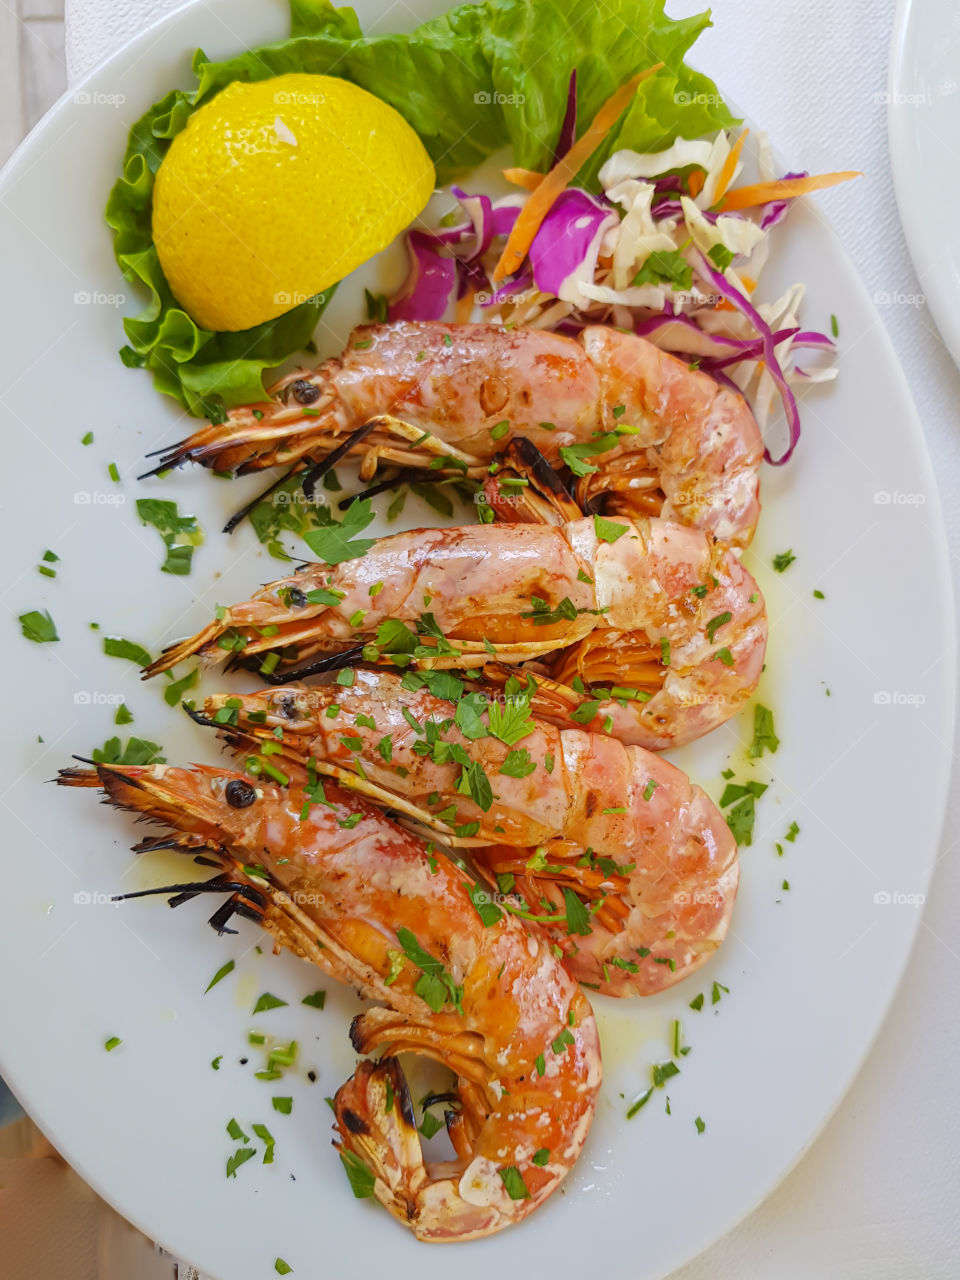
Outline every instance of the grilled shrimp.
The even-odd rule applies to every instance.
[[[609,728],[626,743],[656,750],[689,742],[730,718],[753,692],[762,668],[767,629],[764,605],[756,584],[737,557],[702,531],[657,519],[611,520],[581,518],[561,526],[499,524],[403,532],[374,541],[365,555],[330,568],[321,564],[266,586],[247,602],[218,610],[218,618],[195,636],[170,648],[145,671],[155,674],[196,653],[210,661],[262,655],[264,671],[287,673],[312,655],[338,649],[371,659],[391,653],[438,667],[479,667],[491,656],[509,664],[552,657],[552,680],[546,682],[537,709],[550,718]],[[565,686],[576,678],[600,689],[581,695]]]
[[[572,460],[561,451],[572,446],[583,497],[607,493],[608,510],[629,515],[657,515],[704,529],[729,545],[746,545],[751,540],[759,514],[758,475],[763,449],[759,428],[743,397],[638,336],[603,326],[589,326],[575,339],[540,330],[477,324],[402,321],[356,328],[343,355],[310,370],[298,369],[271,389],[272,400],[232,410],[225,423],[208,425],[164,454],[157,470],[190,461],[239,474],[274,465],[304,466],[327,456],[355,431],[374,422],[361,447],[367,453],[363,474],[371,476],[379,460],[404,467],[425,467],[447,457],[482,474],[505,438],[527,436],[556,466]]]
[[[272,758],[306,762],[425,827],[438,839],[465,848],[502,903],[545,931],[561,949],[572,976],[607,995],[652,995],[689,975],[720,946],[727,930],[738,883],[737,847],[725,820],[703,791],[661,757],[603,735],[558,727],[529,718],[530,690],[467,688],[447,671],[401,677],[386,671],[357,671],[354,685],[288,686],[236,697],[224,693],[207,699],[201,720],[220,728],[240,752],[265,741]],[[501,890],[516,888],[517,904]],[[569,902],[574,893],[587,911]]]
[[[557,1188],[581,1151],[594,1113],[602,1073],[595,1017],[583,993],[547,945],[507,914],[485,926],[470,899],[462,870],[363,801],[298,769],[287,788],[217,768],[98,766],[95,770],[63,769],[62,785],[102,787],[110,803],[148,817],[180,834],[178,843],[187,853],[202,850],[222,863],[224,878],[168,889],[193,893],[213,887],[234,893],[245,912],[255,912],[277,941],[381,1004],[355,1017],[350,1036],[358,1053],[385,1052],[378,1064],[365,1060],[334,1098],[338,1147],[347,1163],[360,1161],[373,1176],[375,1196],[422,1241],[458,1241],[489,1234],[523,1219]],[[407,1083],[394,1054],[418,1052],[449,1066],[457,1075],[456,1106],[446,1120],[456,1159],[431,1165],[423,1160]]]

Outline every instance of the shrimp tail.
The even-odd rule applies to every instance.
[[[338,1089],[333,1101],[339,1139],[334,1143],[348,1172],[356,1184],[365,1172],[374,1176],[373,1193],[382,1205],[405,1225],[414,1225],[418,1214],[418,1199],[427,1179],[409,1088],[397,1057],[386,1057],[375,1063],[369,1060],[359,1063],[355,1074]]]

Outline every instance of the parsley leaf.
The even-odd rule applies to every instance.
[[[648,284],[669,284],[673,290],[690,290],[692,286],[692,268],[679,250],[669,251],[660,250],[650,254],[633,280],[633,286]]]
[[[414,990],[434,1012],[439,1012],[448,1000],[462,1014],[463,987],[455,983],[444,967],[442,963],[421,947],[412,931],[402,926],[396,933],[406,958],[421,970],[421,976],[414,985]]]
[[[527,748],[510,749],[498,772],[503,775],[516,778],[523,778],[528,776],[536,770],[536,763],[531,759]]]
[[[147,650],[134,642],[118,637],[105,637],[103,643],[103,650],[106,655],[125,659],[130,661],[142,668],[150,665],[153,659]]]
[[[774,719],[772,711],[758,703],[754,709],[754,737],[747,751],[748,758],[760,758],[766,749],[775,754],[781,742],[774,731]]]
[[[346,1172],[354,1196],[359,1199],[373,1197],[376,1179],[374,1173],[362,1159],[352,1151],[346,1150],[339,1153],[340,1159]]]
[[[498,1170],[507,1192],[511,1199],[518,1200],[530,1198],[530,1193],[519,1170],[515,1165]]]
[[[190,572],[194,547],[202,541],[202,532],[194,515],[181,516],[175,502],[157,499],[138,499],[136,505],[137,513],[144,524],[154,526],[162,537],[167,550],[166,559],[161,567],[163,572],[184,576]]]
[[[26,638],[36,643],[41,643],[59,641],[60,637],[57,633],[55,624],[48,611],[32,611],[19,616],[18,621],[20,622],[22,635]]]
[[[309,547],[319,559],[332,566],[365,555],[376,539],[361,539],[356,536],[370,525],[374,518],[371,499],[354,500],[347,510],[342,521],[308,531],[303,536]]]

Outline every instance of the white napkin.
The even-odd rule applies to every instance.
[[[854,1280],[900,1280],[905,1276],[949,1280],[956,1275],[955,1242],[960,1236],[960,1203],[954,1193],[960,1117],[946,1072],[940,1068],[960,1053],[960,1022],[948,1013],[954,1006],[957,972],[956,905],[960,900],[960,870],[955,859],[941,859],[919,938],[902,990],[863,1072],[813,1150],[770,1198],[720,1242],[673,1276],[675,1280],[788,1280],[825,1276]],[[715,0],[714,27],[696,46],[694,61],[734,97],[739,108],[768,132],[778,153],[791,169],[819,172],[851,168],[863,170],[866,178],[818,196],[878,306],[879,319],[893,338],[923,421],[943,501],[956,582],[960,535],[960,465],[956,445],[960,376],[946,354],[925,305],[890,304],[891,298],[922,294],[907,252],[896,209],[887,153],[886,72],[895,0]],[[68,70],[72,81],[176,4],[176,0],[66,0]],[[944,850],[960,842],[960,800],[954,800],[945,830]],[[673,0],[669,7],[676,17],[700,11],[708,0]],[[882,617],[883,601],[863,602]],[[909,572],[908,565],[892,565],[890,573]]]

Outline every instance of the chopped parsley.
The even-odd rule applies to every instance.
[[[175,502],[156,499],[138,499],[136,505],[137,513],[143,523],[155,527],[162,537],[167,553],[160,571],[184,577],[190,573],[194,548],[202,541],[203,535],[194,515],[181,516]]]
[[[21,627],[21,632],[24,637],[36,643],[42,643],[59,641],[60,637],[57,633],[56,626],[48,611],[31,611],[19,616],[18,620]]]
[[[119,737],[115,737],[106,741],[103,747],[93,750],[92,757],[96,763],[142,766],[157,763],[164,763],[165,759],[160,753],[164,749],[158,744],[135,737],[130,738],[124,748]]]
[[[150,653],[140,645],[136,643],[123,638],[110,636],[103,639],[103,650],[106,655],[128,660],[142,668],[150,665],[152,661]]]
[[[346,1172],[354,1196],[359,1199],[373,1197],[376,1179],[374,1174],[364,1161],[352,1151],[347,1150],[339,1153],[340,1159]]]
[[[781,742],[774,731],[774,719],[772,711],[758,703],[754,708],[754,734],[753,739],[747,751],[748,757],[752,759],[761,758],[765,749],[775,754]]]
[[[641,1094],[637,1097],[627,1110],[626,1115],[627,1120],[633,1118],[649,1101],[653,1093],[653,1088],[651,1085]]]
[[[208,992],[234,970],[235,966],[235,961],[231,958],[217,971],[205,989],[204,994]]]
[[[609,543],[614,543],[628,531],[628,526],[606,519],[596,514],[594,520],[596,534],[600,540]]]
[[[792,550],[788,549],[787,551],[775,555],[773,559],[773,566],[776,572],[782,573],[797,559]]]
[[[421,947],[411,929],[401,927],[396,933],[405,957],[422,972],[414,985],[414,990],[436,1014],[449,1001],[462,1016],[463,986],[455,983],[441,962]]]
[[[514,1200],[521,1200],[530,1198],[530,1193],[517,1166],[509,1166],[498,1171],[508,1195]]]
[[[303,536],[309,547],[318,558],[328,564],[334,565],[365,555],[374,543],[375,539],[361,539],[356,536],[369,526],[374,518],[371,499],[354,500],[347,510],[342,520],[307,531]]]
[[[650,254],[633,280],[634,287],[645,284],[657,285],[669,284],[672,290],[690,290],[692,286],[692,268],[679,250],[667,251],[660,250]]]
[[[252,1012],[256,1014],[276,1008],[286,1006],[288,1002],[269,993],[264,993],[258,999]]]

